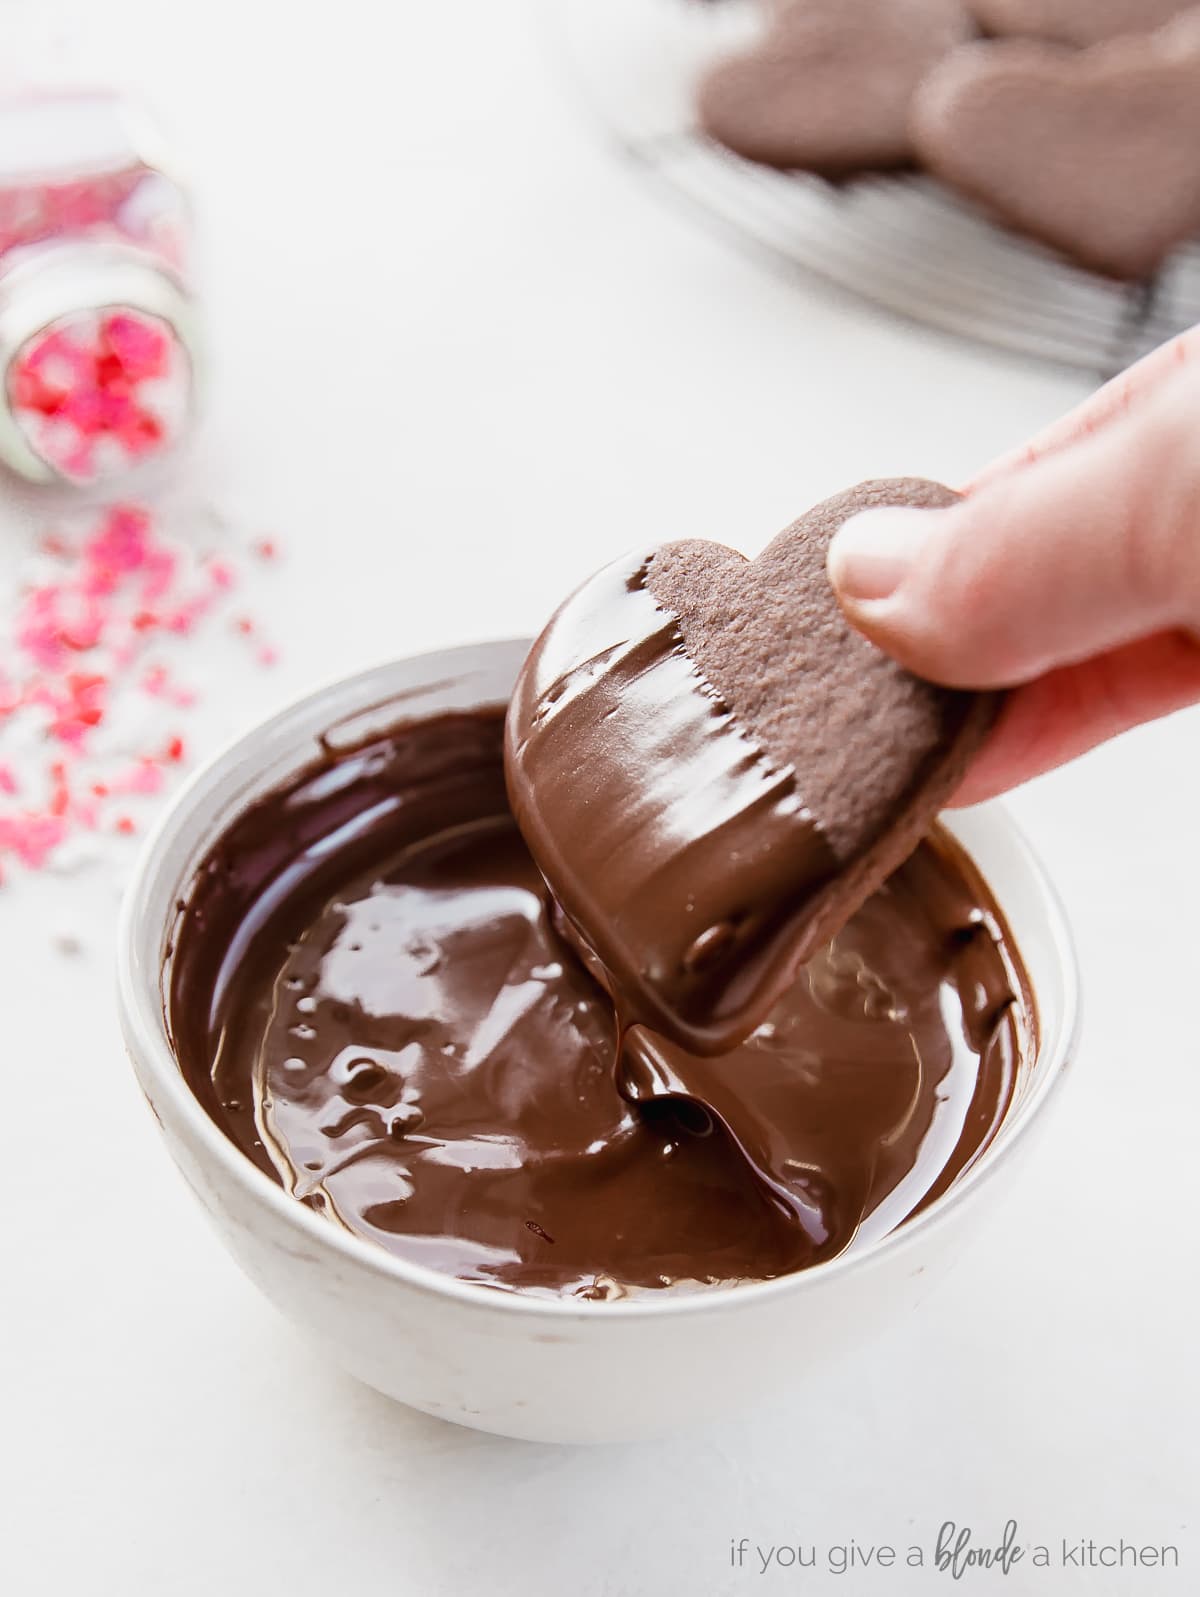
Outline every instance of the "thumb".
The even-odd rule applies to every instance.
[[[949,509],[880,508],[848,519],[831,543],[828,559],[829,576],[851,623],[916,673],[948,685],[977,688],[1012,686],[1169,628],[1200,629],[1200,379],[1185,368],[1146,403],[1073,446],[996,477]]]

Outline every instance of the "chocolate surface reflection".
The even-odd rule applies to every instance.
[[[731,1055],[700,1060],[637,1030],[615,1076],[613,1008],[555,931],[544,888],[506,808],[498,711],[425,721],[321,762],[241,815],[204,864],[179,920],[169,996],[170,1027],[187,1080],[218,1126],[298,1199],[403,1257],[490,1287],[593,1298],[764,1279],[807,1266],[890,1229],[946,1188],[987,1144],[1031,1052],[1033,1013],[993,903],[949,840],[930,841],[809,965],[763,1027]]]

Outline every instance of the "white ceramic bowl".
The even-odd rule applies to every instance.
[[[980,1218],[1010,1183],[1076,1044],[1079,984],[1069,932],[1044,872],[1003,811],[993,805],[949,817],[948,826],[973,857],[1003,907],[1035,990],[1041,1037],[1039,1056],[1020,1097],[991,1146],[947,1194],[902,1228],[817,1267],[772,1281],[694,1295],[587,1304],[514,1295],[462,1283],[401,1259],[330,1224],[266,1177],[220,1132],[187,1088],[173,1056],[164,1016],[164,968],[177,902],[209,847],[240,809],[316,756],[319,733],[354,742],[368,729],[437,711],[505,702],[527,644],[511,640],[393,663],[319,691],[238,742],[189,782],[147,843],[124,903],[119,936],[119,998],[124,1036],[137,1076],[177,1163],[235,1258],[278,1308],[348,1370],[379,1390],[428,1413],[488,1431],[545,1441],[595,1441],[657,1435],[695,1416],[697,1390],[731,1408],[818,1373],[823,1359],[909,1310],[958,1254]]]

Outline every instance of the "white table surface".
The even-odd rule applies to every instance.
[[[1020,793],[1011,803],[1058,881],[1078,933],[1087,997],[1086,1042],[1064,1104],[1001,1222],[916,1318],[887,1328],[870,1357],[780,1391],[772,1408],[659,1444],[585,1451],[512,1443],[435,1422],[378,1398],[311,1354],[226,1258],[158,1140],[121,1052],[111,995],[114,871],[32,878],[0,888],[4,1176],[0,1588],[6,1597],[273,1597],[277,1594],[723,1594],[748,1590],[909,1594],[951,1587],[929,1568],[836,1575],[730,1568],[728,1543],[929,1547],[946,1518],[994,1541],[1012,1516],[1024,1541],[1176,1544],[1179,1571],[1033,1570],[966,1576],[966,1591],[1179,1593],[1200,1591],[1197,1307],[1200,929],[1200,715],[1143,730]],[[8,0],[13,37],[143,88],[167,114],[194,167],[206,250],[214,352],[210,420],[193,472],[218,504],[279,534],[289,557],[259,602],[283,651],[278,668],[249,676],[217,661],[191,738],[203,751],[316,682],[401,652],[535,629],[565,590],[609,555],[648,536],[710,535],[753,550],[810,501],[870,474],[925,473],[954,482],[1079,397],[1077,380],[921,334],[750,262],[639,184],[570,100],[529,0],[301,6],[226,0]],[[3,512],[14,548],[30,536],[29,514]],[[74,959],[54,948],[64,928],[84,942]]]

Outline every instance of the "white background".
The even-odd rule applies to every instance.
[[[1200,1590],[1197,1299],[1200,716],[1148,728],[1015,796],[1013,807],[1052,869],[1077,930],[1088,998],[1084,1048],[1049,1135],[989,1237],[911,1322],[887,1326],[870,1358],[782,1388],[769,1411],[706,1425],[700,1387],[694,1436],[636,1448],[558,1450],[475,1435],[394,1407],[317,1359],[235,1271],[170,1165],[123,1058],[111,1002],[113,872],[19,881],[0,890],[3,1162],[0,1591],[7,1597],[273,1597],[277,1594],[716,1594],[754,1590],[912,1594],[951,1588],[948,1576],[891,1569],[844,1577],[729,1569],[729,1541],[930,1545],[946,1518],[993,1542],[1013,1515],[1023,1540],[1176,1543],[1183,1571],[971,1573],[964,1591],[1178,1593]],[[753,550],[813,500],[871,474],[922,473],[957,482],[1080,396],[1080,381],[915,332],[750,262],[640,185],[574,103],[528,0],[343,0],[331,6],[263,0],[6,0],[10,39],[124,75],[164,111],[195,168],[214,342],[210,421],[195,470],[204,493],[281,537],[289,558],[260,601],[284,655],[274,673],[214,673],[197,737],[206,748],[315,682],[398,653],[536,628],[565,590],[608,556],[647,537],[712,536]],[[4,534],[18,550],[31,521],[10,508]],[[65,927],[85,943],[73,960],[52,946]]]

